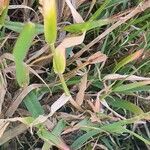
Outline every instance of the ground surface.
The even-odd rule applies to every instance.
[[[64,92],[68,93],[61,84],[58,74],[55,73],[53,67],[52,50],[45,40],[43,28],[43,16],[40,11],[42,6],[35,0],[10,0],[7,15],[0,31],[0,145],[0,149],[6,150],[30,150],[41,149],[45,150],[52,149],[77,150],[75,149],[90,150],[145,150],[150,149],[150,92],[150,62],[149,58],[150,54],[150,1],[131,0],[72,0],[72,5],[75,9],[73,14],[65,1],[58,0],[57,20],[58,24],[57,31],[57,39],[54,47],[58,47],[61,43],[69,45],[66,49],[66,62],[65,71],[63,75],[71,97],[65,96]],[[30,21],[36,24],[36,35],[31,43],[23,61],[28,67],[30,74],[30,81],[28,85],[20,88],[17,79],[17,68],[15,59],[14,48],[21,32],[25,24]],[[22,53],[25,41],[29,39],[28,34],[26,39],[21,39],[22,45],[17,54]],[[0,25],[3,15],[1,7],[5,0],[0,0]],[[23,72],[20,67],[19,77],[23,77]],[[82,21],[82,17],[85,23],[75,24]],[[62,42],[69,37],[68,42]],[[59,58],[63,61],[63,55]]]

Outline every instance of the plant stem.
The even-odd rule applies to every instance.
[[[54,43],[49,45],[51,46],[50,47],[53,55],[54,55],[55,51],[55,48]]]
[[[70,93],[65,81],[63,74],[58,74],[61,82],[62,84],[62,86],[64,90],[66,95],[69,96],[70,96]]]

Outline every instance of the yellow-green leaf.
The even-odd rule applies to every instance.
[[[31,44],[36,32],[35,28],[35,24],[34,24],[30,22],[28,23],[24,26],[22,31],[19,36],[13,50],[13,54],[16,67],[16,76],[18,83],[21,87],[23,87],[27,85],[28,85],[29,81],[29,73],[28,69],[24,63],[25,62],[23,62],[26,55],[31,45]]]
[[[143,49],[142,49],[140,50],[139,50],[132,54],[128,56],[122,60],[117,64],[116,65],[113,71],[114,72],[116,72],[125,65],[137,59],[142,55],[143,51]]]
[[[4,25],[5,19],[7,15],[8,8],[9,2],[9,0],[0,0],[0,30],[3,25]]]
[[[56,0],[43,0],[42,3],[43,7],[42,14],[43,12],[44,22],[44,29],[45,39],[48,44],[51,44],[55,43],[57,36],[57,15],[56,4]]]
[[[66,65],[66,54],[65,53],[66,49],[60,44],[55,50],[53,60],[53,64],[54,70],[56,74],[60,74],[64,73]]]

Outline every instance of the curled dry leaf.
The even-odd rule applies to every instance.
[[[85,37],[85,31],[82,35],[78,36],[71,37],[65,38],[62,42],[56,49],[54,55],[53,61],[53,65],[55,73],[60,74],[64,73],[66,66],[66,48],[72,47],[78,45],[82,43]],[[74,19],[77,23],[84,22],[81,16],[80,15],[73,6],[70,1],[71,0],[66,0],[66,2],[70,9],[72,13]]]
[[[74,0],[74,2],[77,9],[81,4],[85,2],[87,0]],[[65,7],[63,15],[67,17],[69,17],[70,14],[68,6],[67,8]],[[62,1],[63,0],[61,0],[61,1]]]
[[[82,77],[79,87],[79,93],[78,91],[76,98],[76,102],[79,103],[77,104],[81,106],[83,103],[84,99],[85,91],[87,87],[87,73]]]
[[[89,65],[90,64],[94,64],[102,62],[105,62],[107,60],[107,56],[99,51],[100,52],[97,52],[88,58]]]
[[[127,75],[113,74],[108,74],[110,75],[106,75],[104,78],[104,80],[121,80],[134,81],[150,81],[150,78],[142,77],[134,75]]]

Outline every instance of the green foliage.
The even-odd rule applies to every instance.
[[[21,101],[25,104],[21,106],[23,110],[25,105],[31,117],[24,118],[22,123],[29,126],[37,131],[36,137],[41,139],[44,143],[42,149],[47,150],[55,146],[61,149],[69,149],[67,143],[73,150],[80,149],[93,149],[93,143],[97,143],[109,149],[132,149],[138,146],[136,137],[142,141],[143,145],[150,145],[148,128],[146,122],[150,120],[149,101],[147,104],[150,88],[150,80],[140,81],[119,79],[103,81],[105,75],[118,73],[121,75],[129,75],[144,76],[148,77],[150,69],[149,66],[149,59],[150,37],[149,31],[150,23],[149,24],[150,15],[149,10],[142,11],[132,18],[115,29],[111,31],[113,23],[120,22],[129,13],[138,5],[138,1],[118,0],[114,0],[96,1],[94,6],[89,15],[85,17],[87,11],[91,5],[90,1],[85,2],[82,6],[78,8],[79,14],[70,6],[74,22],[81,19],[80,14],[84,18],[90,18],[85,22],[75,23],[68,25],[60,24],[57,30],[57,25],[56,0],[44,0],[42,9],[43,21],[39,20],[33,19],[35,23],[30,22],[26,23],[21,20],[26,19],[26,16],[16,19],[20,21],[12,20],[10,14],[10,20],[7,14],[8,8],[0,10],[0,28],[3,27],[0,38],[1,42],[1,49],[7,54],[0,57],[1,68],[4,79],[1,80],[7,80],[9,67],[13,68],[13,59],[15,64],[16,79],[20,87],[21,94],[17,97],[12,97],[15,101],[11,104],[15,112],[16,102]],[[90,64],[89,57],[101,50],[100,59],[103,59],[103,53],[108,56],[106,62],[95,64]],[[65,98],[55,102],[62,93],[62,89],[68,95],[70,102],[61,109],[57,109],[60,105],[64,104]],[[8,87],[9,92],[13,95],[10,83],[3,82],[3,87],[0,86],[1,93],[0,97],[3,104],[3,94]],[[88,74],[87,85],[85,93],[82,93],[82,77],[86,73]],[[145,132],[140,131],[140,129],[136,129],[134,125],[139,126],[136,123],[144,121],[144,126]],[[57,20],[65,23],[73,21],[67,15]],[[83,103],[79,105],[76,95],[82,94]],[[51,54],[47,54],[45,47],[46,42],[51,50]],[[87,32],[84,41],[78,34]],[[35,10],[37,7],[37,1],[32,1],[30,5],[34,6]],[[9,53],[13,43],[15,43],[13,50],[13,57]],[[103,62],[95,57],[90,60],[96,63],[96,61]],[[29,79],[29,67],[34,71]],[[52,105],[54,110],[58,111],[51,117]],[[102,38],[100,34],[104,34],[107,29],[107,35]],[[39,80],[40,78],[48,85],[43,85]],[[18,36],[17,39],[11,39],[12,35]],[[69,136],[69,142],[65,139],[65,135]],[[122,18],[117,13],[123,12]],[[139,103],[132,103],[135,98]],[[144,109],[145,102],[148,110]],[[50,93],[47,87],[52,88]],[[35,59],[38,63],[32,63]],[[123,139],[127,141],[122,144]],[[46,116],[47,110],[48,107],[48,116]],[[32,59],[29,61],[27,56]],[[3,105],[7,108],[4,101]],[[51,122],[52,126],[47,123]],[[31,16],[35,16],[30,12]],[[32,51],[28,50],[32,47]],[[32,85],[28,86],[30,82]],[[97,42],[94,43],[96,38]],[[25,62],[27,59],[27,65]]]
[[[83,23],[74,24],[63,27],[65,28],[63,29],[72,33],[75,33],[87,31],[95,28],[99,27],[99,28],[105,25],[107,25],[111,23],[113,21],[110,19],[103,19],[95,21],[90,21]]]
[[[30,22],[26,24],[23,29],[18,38],[13,50],[13,54],[16,67],[16,76],[18,83],[21,87],[27,86],[29,83],[29,72],[27,67],[24,63],[24,60],[29,49],[32,43],[33,39],[35,36],[35,25],[32,23]]]

